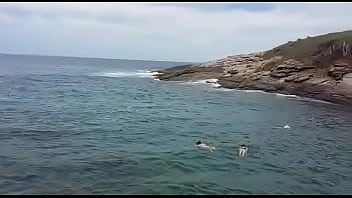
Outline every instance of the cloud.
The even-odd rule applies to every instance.
[[[198,9],[203,11],[214,12],[219,12],[229,10],[244,10],[256,12],[266,11],[270,10],[274,8],[274,5],[270,3],[169,3],[168,5],[183,7],[193,8]],[[166,4],[162,3],[154,3],[149,5],[158,6],[163,6]]]
[[[0,3],[0,52],[9,53],[42,54],[97,57],[189,61],[204,61],[229,55],[265,50],[285,42],[299,38],[332,32],[346,30],[352,26],[350,21],[352,4],[301,3],[261,4],[207,4],[165,3],[161,4],[143,3]]]

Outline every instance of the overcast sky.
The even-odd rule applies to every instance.
[[[128,59],[185,61],[205,61],[230,55],[266,50],[288,41],[326,33],[352,29],[352,3],[221,3],[114,3],[0,3],[0,53],[94,57]]]

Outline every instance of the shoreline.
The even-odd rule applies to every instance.
[[[210,79],[218,79],[218,83],[224,88],[246,90],[260,90],[265,92],[289,95],[294,95],[305,98],[311,98],[316,100],[320,100],[335,104],[343,105],[352,107],[352,31],[345,31],[333,33],[291,41],[276,47],[270,50],[245,54],[233,55],[199,64],[183,65],[161,70],[161,74],[155,75],[159,80],[172,81],[190,81]]]
[[[254,93],[265,94],[274,95],[280,97],[295,99],[297,99],[301,101],[307,101],[332,105],[338,106],[341,104],[334,103],[327,101],[296,95],[290,94],[286,94],[275,92],[267,92],[263,90],[255,89],[244,89],[228,88],[222,87],[222,85],[218,83],[219,79],[216,79],[213,78],[209,79],[205,79],[193,81],[172,81],[174,82],[182,84],[187,84],[192,85],[201,84],[210,86],[211,88],[220,89],[223,91],[232,91],[237,92]],[[156,75],[161,74],[160,72],[156,72],[159,74],[153,75],[155,80],[161,81],[162,80],[158,79]]]
[[[352,79],[349,75],[338,82],[332,78],[325,76],[321,77],[321,73],[308,69],[303,69],[287,77],[281,78],[275,78],[270,75],[271,72],[278,72],[274,70],[256,72],[263,61],[259,61],[251,64],[252,68],[245,64],[236,65],[236,69],[234,73],[231,67],[224,66],[217,63],[207,67],[200,65],[191,66],[177,70],[167,71],[169,70],[157,71],[153,77],[162,81],[177,81],[185,83],[190,83],[194,82],[198,83],[216,79],[216,83],[215,87],[237,90],[248,92],[260,92],[281,95],[287,97],[300,97],[301,99],[312,100],[329,104],[352,106],[352,90]],[[214,81],[208,84],[214,84]],[[291,67],[291,64],[286,67]]]

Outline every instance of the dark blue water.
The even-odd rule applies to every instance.
[[[0,60],[0,194],[352,194],[352,111],[340,106],[278,95],[224,90],[213,88],[207,85],[157,81],[145,72],[151,69],[164,68],[181,64],[177,63],[50,57],[22,56],[1,55]],[[214,153],[196,150],[195,142],[199,139],[217,147]],[[238,158],[238,147],[242,143],[249,147],[248,156]],[[291,129],[276,128],[289,124]]]

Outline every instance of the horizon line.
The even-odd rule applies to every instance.
[[[164,62],[171,62],[188,63],[200,63],[196,61],[182,61],[164,60],[156,60],[140,59],[136,59],[118,58],[98,57],[92,57],[78,56],[60,55],[39,54],[24,54],[18,53],[20,54],[12,53],[6,53],[0,52],[0,55],[24,56],[36,56],[51,57],[55,57],[72,58],[77,58],[94,59],[99,59],[116,60],[123,60],[140,61],[147,61]]]

